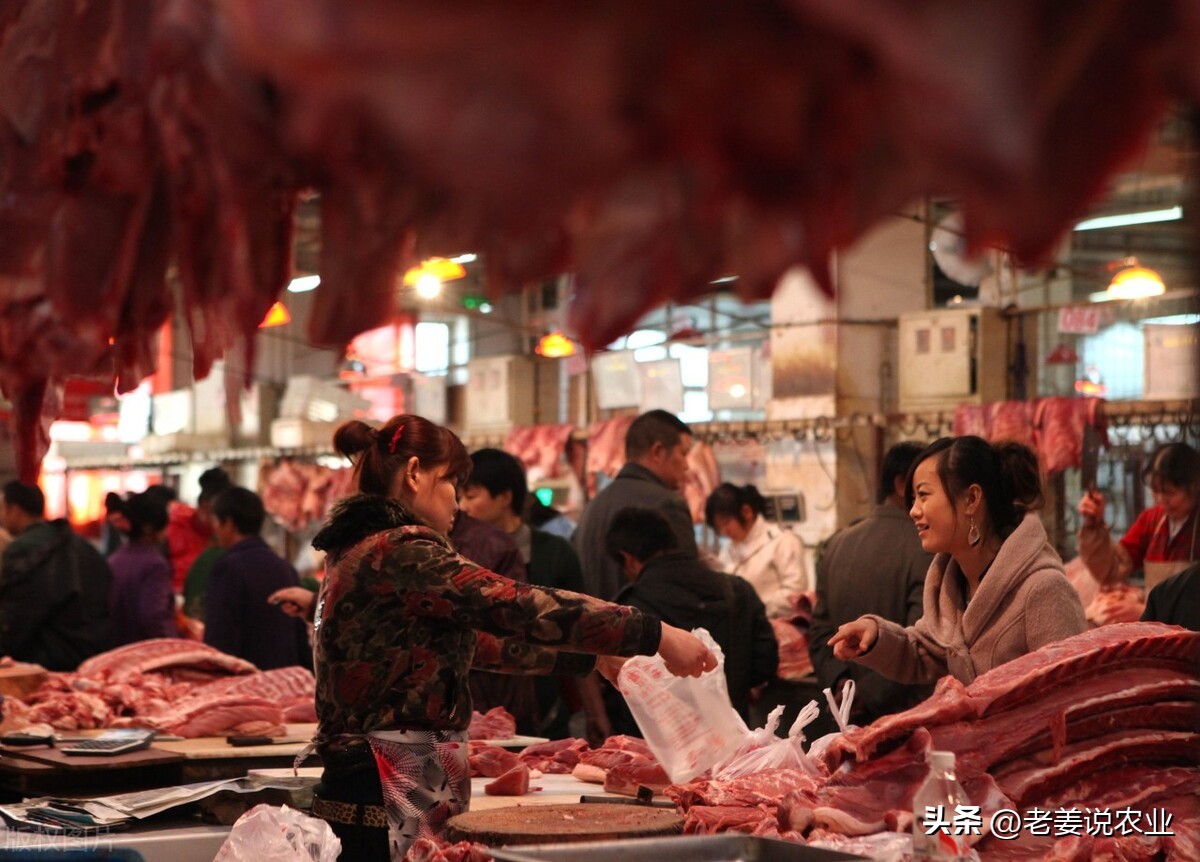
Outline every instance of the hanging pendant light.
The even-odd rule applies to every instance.
[[[263,319],[258,326],[258,328],[266,328],[288,324],[291,320],[291,316],[287,309],[282,302],[276,301],[268,310]]]
[[[569,338],[559,329],[542,336],[535,348],[535,353],[548,358],[559,358],[571,356],[576,352],[575,342]]]
[[[1154,270],[1141,266],[1135,257],[1126,258],[1121,268],[1115,273],[1107,289],[1108,299],[1133,299],[1161,295],[1167,290],[1161,276]]]

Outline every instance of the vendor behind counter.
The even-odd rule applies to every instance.
[[[415,415],[400,415],[377,430],[357,421],[344,424],[334,436],[335,449],[353,461],[359,494],[340,503],[313,545],[329,555],[315,618],[318,731],[316,743],[326,768],[314,800],[313,813],[329,821],[343,842],[342,861],[398,859],[415,836],[439,833],[446,820],[469,805],[466,732],[472,710],[466,672],[472,667],[523,673],[588,674],[594,667],[611,676],[620,668],[620,656],[659,653],[673,673],[695,675],[715,666],[715,658],[695,637],[635,610],[576,593],[517,583],[470,563],[453,551],[446,537],[457,507],[457,489],[471,471],[466,451],[454,433]]]

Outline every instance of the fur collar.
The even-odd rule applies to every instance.
[[[378,495],[360,494],[343,499],[335,505],[327,522],[314,538],[311,545],[318,550],[334,553],[353,547],[369,535],[405,526],[426,526],[423,522],[397,501]]]

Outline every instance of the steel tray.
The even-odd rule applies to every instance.
[[[712,836],[684,836],[528,846],[493,848],[488,850],[497,862],[660,862],[671,859],[685,859],[689,862],[838,862],[842,860],[861,860],[865,857],[778,840],[744,835],[725,834]]]

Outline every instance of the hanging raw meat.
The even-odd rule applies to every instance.
[[[389,311],[394,270],[421,254],[479,251],[493,292],[570,270],[576,274],[572,317],[585,343],[606,344],[657,302],[709,294],[712,279],[734,272],[743,297],[766,297],[786,268],[805,263],[829,289],[828,257],[910,200],[932,193],[960,200],[968,246],[1001,243],[1026,260],[1046,252],[1119,166],[1137,151],[1172,100],[1200,97],[1200,14],[1191,0],[772,0],[744,5],[690,0],[502,3],[365,0],[7,0],[0,8],[0,383],[13,405],[21,474],[33,478],[63,379],[102,376],[129,390],[153,367],[153,335],[172,311],[167,269],[175,264],[197,374],[254,329],[289,277],[293,209],[300,192],[320,194],[323,284],[310,336],[338,346]]]

